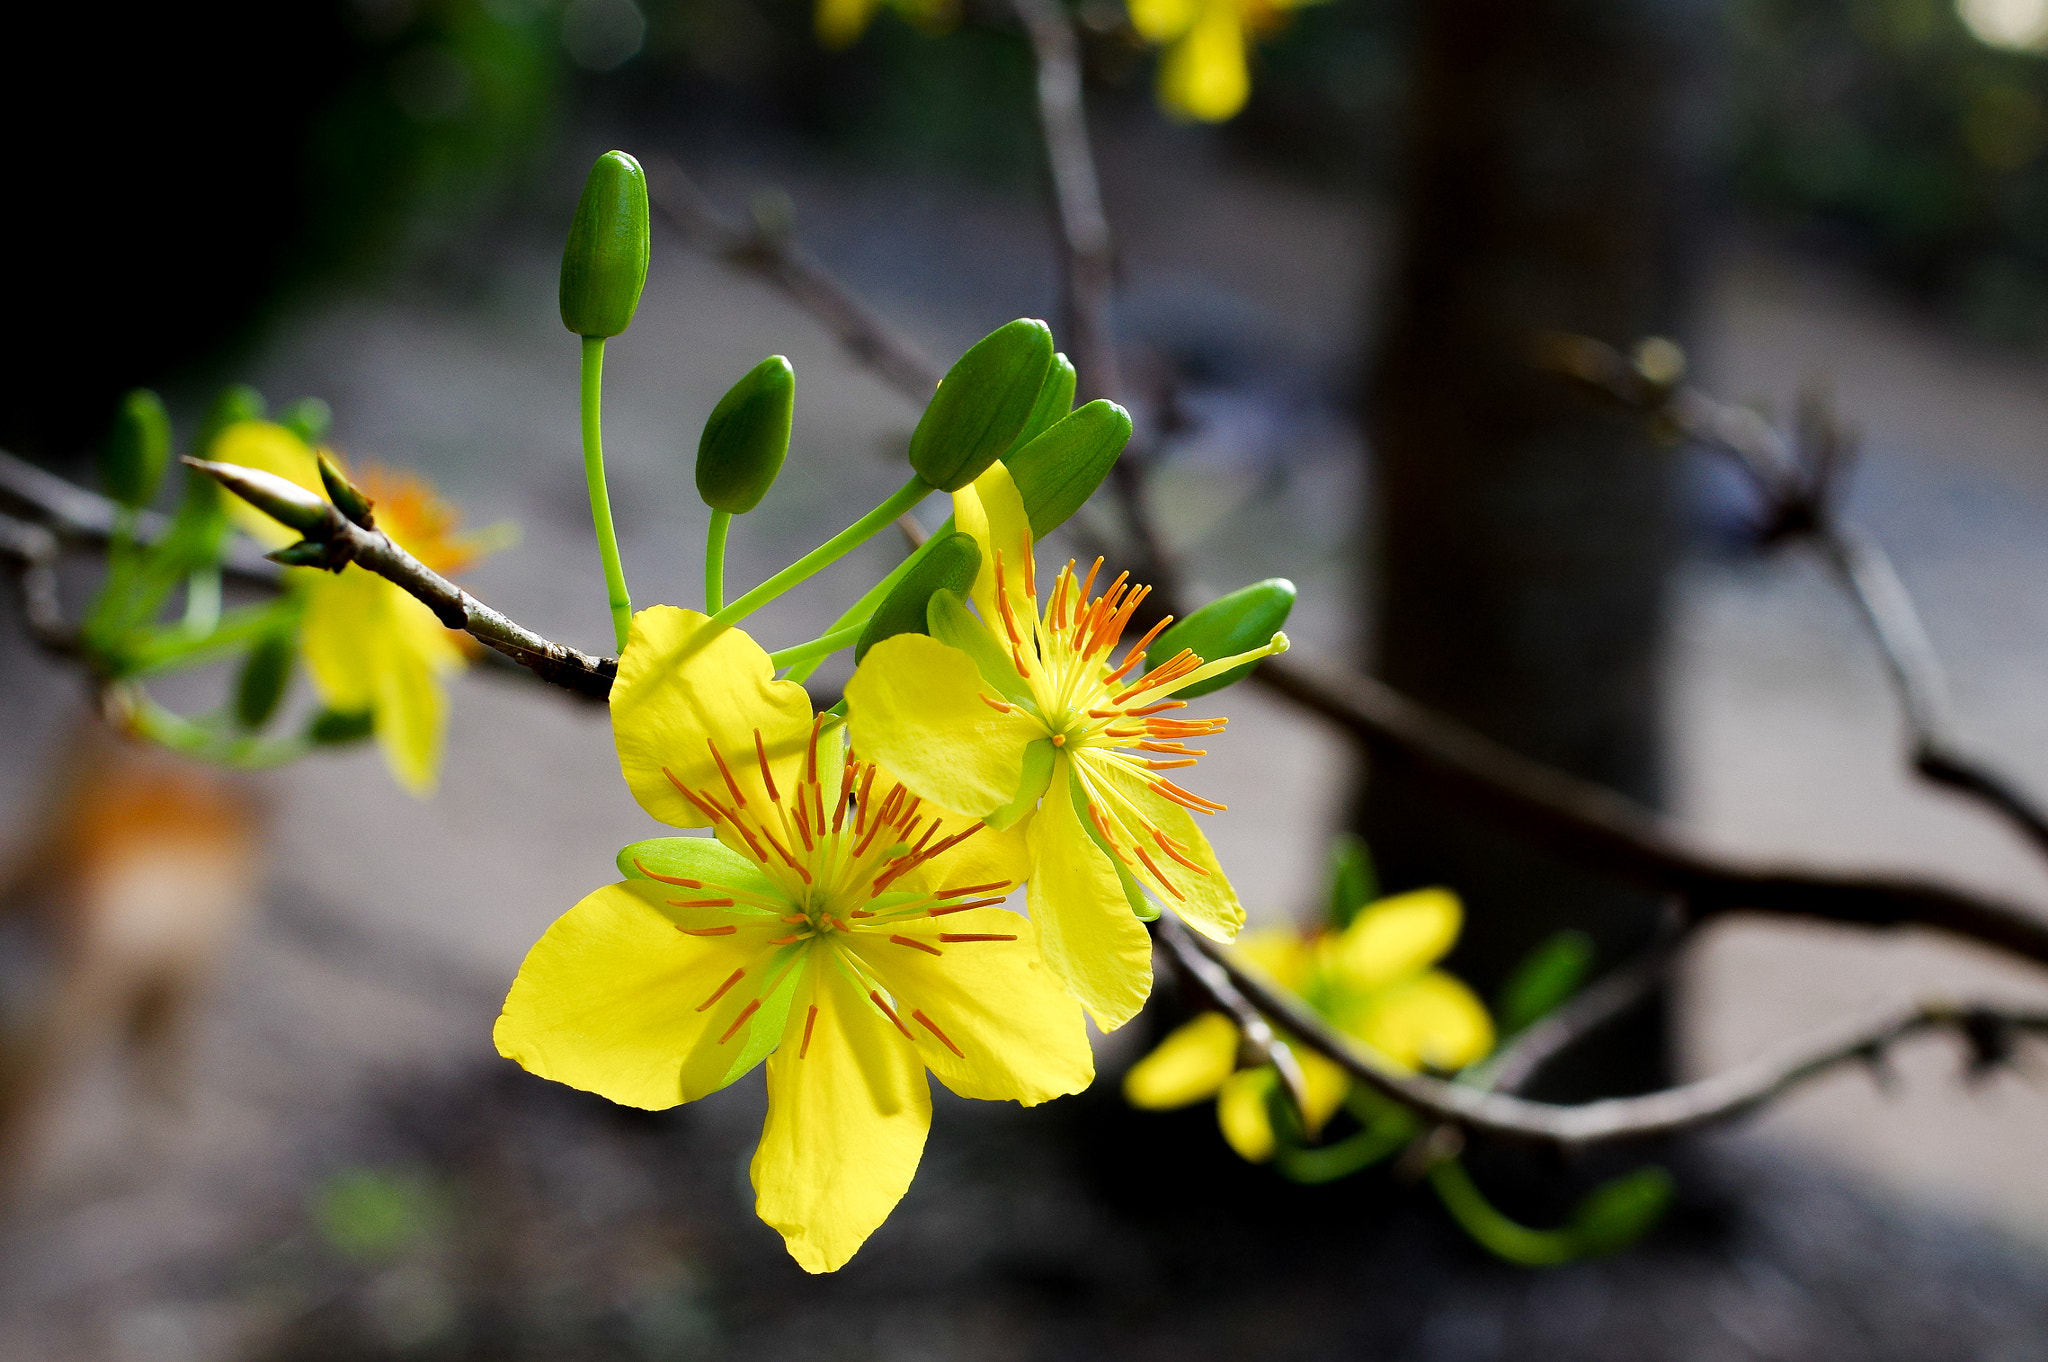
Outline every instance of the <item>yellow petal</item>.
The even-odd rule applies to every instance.
[[[558,919],[528,953],[493,1031],[499,1053],[535,1074],[631,1106],[660,1110],[702,1096],[739,1077],[736,1062],[761,1019],[758,1007],[738,1033],[720,1041],[759,993],[764,967],[776,954],[767,942],[787,929],[770,915],[752,918],[663,909],[661,898],[681,892],[668,886],[635,882],[599,888]],[[686,926],[735,928],[722,935],[691,935],[678,930],[678,920]]]
[[[1267,1102],[1278,1080],[1277,1073],[1268,1066],[1233,1073],[1224,1083],[1218,1097],[1217,1111],[1219,1124],[1226,1140],[1240,1156],[1250,1162],[1258,1163],[1271,1159],[1276,1143]]]
[[[930,1092],[917,1049],[858,987],[846,967],[822,954],[800,988],[790,1012],[790,1038],[767,1062],[768,1116],[750,1170],[760,1218],[783,1234],[788,1251],[802,1268],[814,1273],[834,1271],[848,1261],[897,1204],[915,1174],[930,1122]]]
[[[1127,0],[1127,8],[1134,30],[1147,41],[1156,44],[1162,44],[1180,36],[1193,22],[1197,12],[1197,0]]]
[[[768,656],[744,631],[728,628],[708,635],[702,613],[658,605],[636,613],[610,698],[615,743],[624,776],[637,801],[651,816],[677,827],[708,827],[712,820],[678,791],[665,770],[691,789],[711,789],[722,804],[732,804],[725,770],[748,802],[764,808],[768,802],[755,741],[758,730],[780,791],[792,789],[806,759],[813,718],[809,697],[801,685],[775,680]],[[710,749],[714,743],[726,766],[723,772]]]
[[[1351,1015],[1339,1019],[1342,1026],[1395,1064],[1412,1071],[1423,1067],[1452,1073],[1484,1057],[1494,1048],[1495,1032],[1487,1010],[1464,984],[1442,971],[1433,971],[1376,995]]]
[[[927,1066],[953,1091],[962,1097],[1016,1101],[1028,1106],[1085,1089],[1094,1078],[1093,1056],[1079,1007],[1042,963],[1033,924],[1019,914],[992,907],[914,920],[886,933],[865,930],[846,937],[847,946],[881,984],[914,1038]]]
[[[1172,1032],[1153,1051],[1127,1071],[1122,1088],[1127,1101],[1139,1108],[1160,1110],[1178,1108],[1215,1095],[1235,1069],[1240,1045],[1240,1030],[1228,1016],[1214,1011],[1203,1013]]]
[[[1277,927],[1245,931],[1234,943],[1235,953],[1244,961],[1290,992],[1301,994],[1309,982],[1314,958],[1313,944],[1291,928]]]
[[[266,421],[242,421],[228,427],[218,436],[206,458],[253,468],[281,477],[303,488],[325,496],[313,450],[288,428]],[[225,496],[232,522],[260,543],[273,548],[294,543],[302,536],[235,496]]]
[[[881,641],[870,650],[848,684],[849,729],[855,753],[886,768],[916,794],[942,807],[978,817],[1009,804],[1023,779],[1026,746],[1044,735],[1044,726],[1021,709],[998,710],[983,698],[989,691],[973,661],[964,653],[920,634],[901,634]]]
[[[1020,826],[998,832],[984,825],[953,847],[891,881],[893,888],[931,892],[964,886],[999,884],[1014,887],[1023,883],[1029,875],[1029,850]],[[932,841],[948,839],[980,821],[948,812],[926,802],[920,811],[939,822]],[[874,806],[879,808],[891,777],[885,769],[878,772],[874,788]],[[1009,891],[991,890],[984,897]]]
[[[429,609],[396,586],[353,565],[339,574],[309,574],[301,646],[315,690],[329,707],[346,712],[372,711],[377,739],[391,773],[402,786],[417,795],[430,794],[437,780],[446,718],[445,678],[465,663],[450,634]]]
[[[1345,930],[1326,945],[1326,965],[1336,986],[1346,991],[1367,991],[1421,972],[1443,956],[1455,942],[1462,925],[1462,907],[1455,893],[1437,887],[1385,898],[1365,907]]]
[[[971,484],[954,493],[956,528],[973,536],[982,553],[981,566],[971,595],[984,623],[993,631],[1002,628],[996,604],[996,558],[1001,555],[1004,585],[1018,629],[1030,629],[1037,623],[1035,605],[1025,589],[1027,575],[1023,561],[1032,551],[1030,522],[1019,492],[1005,466],[997,460]]]
[[[1234,0],[1203,0],[1199,14],[1183,37],[1167,49],[1161,61],[1158,78],[1159,98],[1168,108],[1200,121],[1220,122],[1234,116],[1244,105],[1249,88],[1243,27]]]
[[[1302,1113],[1308,1133],[1312,1136],[1317,1135],[1342,1105],[1350,1090],[1351,1082],[1349,1076],[1331,1061],[1296,1045],[1292,1047],[1304,1080],[1306,1106]]]
[[[847,47],[864,32],[879,6],[879,0],[818,0],[814,18],[815,34],[821,45],[830,49]]]
[[[1048,796],[1026,830],[1033,861],[1028,900],[1045,963],[1104,1031],[1114,1030],[1141,1010],[1152,983],[1150,935],[1132,913],[1113,865],[1083,827],[1072,796],[1069,763],[1063,756],[1055,768]]]
[[[1132,853],[1129,869],[1160,903],[1173,910],[1194,929],[1219,942],[1233,941],[1244,923],[1244,910],[1193,815],[1183,806],[1152,790],[1144,774],[1099,751],[1082,751],[1075,760],[1085,786],[1112,826],[1120,822],[1130,836],[1121,839],[1128,849],[1133,840],[1144,850],[1152,865]],[[1166,835],[1179,855],[1201,867],[1199,871],[1183,865],[1158,844],[1153,830]]]

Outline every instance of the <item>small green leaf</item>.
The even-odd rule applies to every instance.
[[[280,629],[261,637],[249,651],[237,679],[233,711],[236,725],[245,731],[260,731],[272,718],[288,687],[296,661],[297,645],[296,631]]]
[[[1077,379],[1073,364],[1064,353],[1055,353],[1049,370],[1025,425],[1002,456],[1005,462],[1072,411]]]
[[[152,390],[137,387],[124,397],[101,458],[102,481],[110,498],[130,508],[143,506],[154,496],[171,456],[171,429],[168,414],[159,396]]]
[[[1676,1185],[1668,1171],[1652,1164],[1596,1187],[1573,1211],[1568,1228],[1580,1252],[1588,1256],[1612,1254],[1630,1246],[1661,1219],[1673,1200]]]
[[[1095,492],[1129,441],[1133,425],[1127,412],[1115,403],[1097,399],[1062,418],[1029,443],[1005,459],[1005,465],[1019,489],[1035,538],[1042,538],[1070,518]]]
[[[1166,629],[1148,650],[1147,671],[1167,661],[1186,648],[1209,662],[1255,649],[1267,643],[1287,620],[1297,592],[1291,580],[1272,578],[1247,586],[1214,601]],[[1249,675],[1257,662],[1249,662],[1174,693],[1177,699],[1192,699],[1229,686]]]
[[[720,399],[707,420],[699,444],[695,474],[700,497],[712,509],[743,515],[756,507],[773,484],[786,458],[792,428],[795,378],[787,358],[775,354],[757,364]]]
[[[1341,931],[1348,927],[1363,907],[1380,896],[1376,870],[1369,848],[1363,839],[1354,834],[1343,833],[1334,840],[1332,851],[1332,873],[1329,915],[1332,928]]]
[[[980,569],[981,553],[972,535],[956,531],[939,538],[875,609],[855,648],[856,664],[883,638],[906,633],[929,634],[928,609],[933,593],[942,589],[963,595],[971,590]]]
[[[650,258],[649,208],[645,175],[638,161],[629,154],[613,150],[596,159],[580,197],[564,248],[558,292],[563,325],[580,336],[604,338],[621,334],[632,322],[645,282]]]
[[[1587,933],[1569,928],[1549,936],[1525,956],[1510,975],[1497,996],[1494,1010],[1501,1036],[1512,1036],[1549,1013],[1579,989],[1594,960],[1594,945]]]
[[[374,712],[370,710],[356,711],[341,711],[323,708],[311,719],[306,732],[307,740],[317,745],[330,746],[348,745],[368,738],[374,730]]]
[[[1051,331],[1042,321],[1020,318],[990,333],[966,352],[949,370],[927,407],[910,441],[909,462],[924,481],[941,490],[952,492],[973,481],[1013,444],[1032,416],[1054,358]]]

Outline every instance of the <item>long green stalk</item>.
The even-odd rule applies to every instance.
[[[898,582],[923,558],[934,543],[953,530],[955,521],[949,516],[946,522],[834,621],[826,632],[826,637],[850,625],[864,625]],[[809,677],[823,659],[818,657],[796,667],[788,678],[800,682]]]
[[[593,521],[601,557],[618,648],[623,651],[629,635],[632,608],[619,554],[607,489],[602,444],[602,376],[605,339],[586,335],[582,340],[581,365],[581,423],[585,470]]]
[[[770,654],[770,661],[778,669],[807,661],[816,662],[857,642],[866,625],[866,620],[829,632],[815,639]]]
[[[901,489],[849,527],[711,616],[713,624],[729,626],[829,566],[918,504],[935,489],[915,475]]]
[[[705,584],[707,615],[715,615],[723,608],[725,551],[731,518],[731,512],[714,509],[711,514],[706,543]]]

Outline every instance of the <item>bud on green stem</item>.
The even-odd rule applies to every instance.
[[[316,452],[316,458],[322,482],[333,505],[352,522],[365,529],[374,529],[373,502],[349,481],[325,449]]]
[[[325,538],[335,509],[314,494],[285,479],[266,472],[237,465],[187,458],[184,462],[210,476],[248,503],[290,528],[310,538]]]
[[[193,446],[193,456],[203,459],[210,456],[212,445],[227,428],[243,421],[263,419],[266,413],[266,403],[261,393],[249,384],[233,384],[222,389],[205,416]]]
[[[706,422],[699,444],[695,475],[700,496],[711,509],[742,515],[756,507],[776,480],[787,453],[793,421],[794,375],[787,358],[776,354],[756,365],[721,398]]]
[[[1275,577],[1250,585],[1208,604],[1165,630],[1148,650],[1148,669],[1164,662],[1186,648],[1210,661],[1259,648],[1273,638],[1288,618],[1297,590],[1289,580]],[[1174,692],[1176,699],[1191,699],[1223,688],[1245,678],[1257,664],[1254,660]]]
[[[129,392],[123,400],[101,458],[102,481],[110,498],[133,509],[146,504],[157,490],[171,453],[171,430],[168,415],[160,398],[151,390],[138,388]]]
[[[233,710],[236,724],[244,730],[254,732],[264,727],[274,715],[290,681],[296,658],[297,638],[294,630],[279,629],[262,636],[249,651],[238,677]]]
[[[1002,457],[1007,464],[1012,456],[1071,413],[1077,382],[1077,372],[1065,353],[1056,353],[1025,426]]]
[[[635,158],[615,149],[595,161],[577,206],[563,254],[559,295],[561,315],[566,328],[582,337],[607,338],[624,332],[631,323],[645,282],[650,256],[649,210],[645,174]]]
[[[924,481],[941,490],[954,491],[971,482],[1010,447],[1030,421],[1054,359],[1051,333],[1042,321],[1019,319],[997,329],[970,348],[945,376],[912,435],[908,460]]]
[[[928,634],[927,605],[935,592],[944,588],[965,596],[971,589],[980,569],[981,551],[971,535],[957,531],[939,537],[877,607],[855,646],[855,663],[864,658],[868,650],[885,638],[904,633]]]
[[[1035,439],[1004,459],[1029,515],[1034,539],[1042,539],[1077,512],[1102,482],[1129,441],[1133,426],[1127,412],[1115,403],[1098,399],[1063,417]]]

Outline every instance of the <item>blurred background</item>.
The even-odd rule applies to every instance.
[[[524,948],[654,826],[619,781],[603,711],[479,672],[458,683],[442,793],[415,803],[365,750],[236,779],[122,751],[91,728],[79,676],[32,650],[11,618],[0,634],[0,857],[22,867],[0,912],[0,1039],[58,994],[79,998],[59,1053],[1,1054],[0,1356],[26,1358],[2037,1358],[2048,1354],[2048,1100],[2028,1065],[1965,1086],[1947,1041],[1908,1046],[1882,1074],[1843,1071],[1734,1131],[1654,1152],[1679,1174],[1680,1205],[1645,1245],[1620,1258],[1536,1272],[1488,1260],[1413,1186],[1383,1172],[1304,1189],[1234,1159],[1204,1106],[1166,1116],[1126,1111],[1113,1079],[1183,1005],[1164,976],[1153,1014],[1103,1042],[1096,1090],[1031,1112],[941,1099],[922,1173],[899,1213],[836,1278],[806,1279],[752,1214],[744,1168],[762,1112],[758,1080],[655,1117],[539,1082],[494,1056],[488,1029]],[[1114,0],[1080,0],[1089,92],[1119,261],[1118,335],[1140,427],[1161,439],[1145,496],[1199,596],[1279,574],[1300,584],[1296,646],[1355,662],[1507,743],[1660,804],[1718,848],[1832,865],[1909,869],[2048,903],[2039,858],[1981,812],[1911,781],[1881,664],[1810,554],[1756,550],[1743,485],[1533,373],[1530,329],[1678,338],[1710,389],[1782,413],[1819,387],[1864,434],[1848,505],[1891,549],[1951,667],[1966,740],[2034,790],[2048,782],[2048,5],[2038,0],[1332,0],[1269,16],[1245,113],[1222,127],[1177,123],[1152,102],[1153,63]],[[465,584],[539,632],[597,650],[609,639],[576,446],[576,347],[555,313],[558,249],[590,158],[611,146],[677,161],[729,216],[780,225],[942,362],[1011,316],[1061,319],[1025,46],[999,5],[928,30],[885,11],[853,47],[826,52],[791,0],[313,0],[299,5],[41,6],[11,19],[0,91],[11,314],[0,362],[0,447],[79,480],[123,390],[157,386],[186,434],[223,382],[331,402],[341,451],[427,473],[476,525],[515,520],[524,537]],[[733,539],[731,576],[758,580],[895,486],[916,412],[768,285],[702,255],[658,220],[646,299],[607,364],[612,492],[637,600],[693,601],[705,515],[688,475],[699,427],[720,393],[765,353],[788,354],[800,378],[790,468]],[[1658,905],[1556,865],[1391,775],[1374,780],[1341,734],[1245,685],[1199,788],[1234,805],[1212,834],[1256,922],[1319,913],[1332,834],[1362,829],[1391,888],[1450,882],[1471,910],[1454,967],[1488,996],[1535,941],[1571,924],[1614,961],[1649,934]],[[2041,1001],[2035,973],[1949,943],[1734,920],[1709,931],[1671,994],[1557,1082],[1563,1096],[1717,1070],[1867,1003],[1950,992]],[[880,540],[760,616],[765,637],[809,638],[900,552]],[[1553,1218],[1592,1169],[1496,1168],[1512,1209]],[[20,904],[49,882],[73,884],[83,956],[50,951]],[[203,708],[219,677],[165,694]]]

